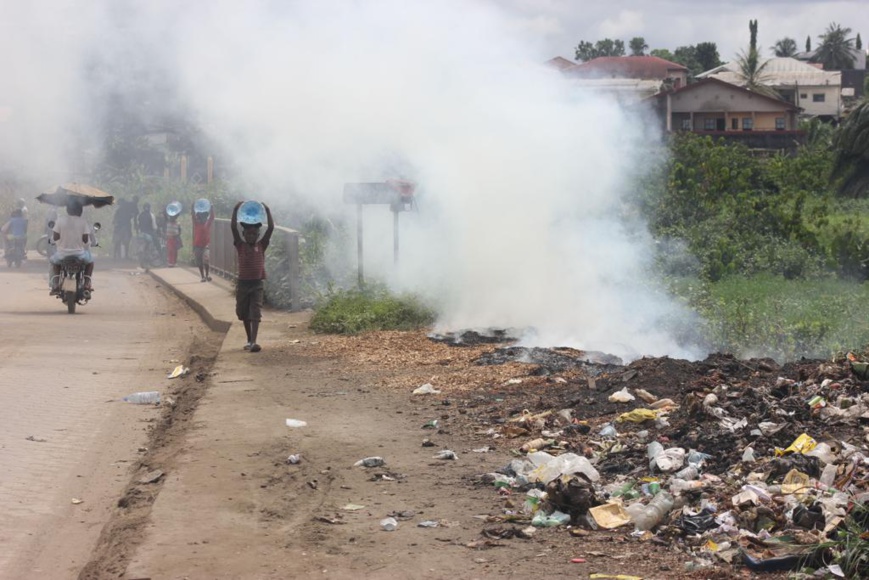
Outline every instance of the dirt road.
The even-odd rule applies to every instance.
[[[134,275],[132,270],[97,269],[95,299],[72,317],[58,299],[47,296],[46,262],[33,259],[20,270],[0,270],[0,402],[0,578],[75,578],[90,556],[96,542],[130,476],[130,468],[142,455],[148,441],[148,426],[161,414],[158,408],[126,404],[117,400],[133,391],[162,387],[171,359],[186,355],[188,345],[197,337],[211,334],[198,318],[148,276]]]

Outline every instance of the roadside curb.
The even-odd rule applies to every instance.
[[[159,273],[153,270],[149,270],[148,273],[153,278],[164,286],[170,289],[194,310],[197,312],[202,319],[212,331],[223,333],[227,333],[232,325],[232,319],[227,320],[214,313],[202,302],[190,294],[181,289],[178,285],[174,284]]]

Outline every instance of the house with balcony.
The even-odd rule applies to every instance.
[[[818,118],[828,121],[838,121],[844,112],[842,96],[842,71],[825,71],[815,65],[791,57],[775,57],[764,61],[761,76],[761,82],[775,90],[785,101],[801,109],[801,117]],[[697,79],[715,79],[739,86],[745,86],[745,81],[741,74],[738,62],[733,61],[697,75]]]
[[[722,138],[731,142],[742,142],[752,149],[792,151],[805,140],[805,133],[797,128],[798,117],[800,110],[796,105],[777,98],[766,96],[736,85],[711,77],[672,91],[664,91],[649,99],[658,115],[665,133],[688,131]]]

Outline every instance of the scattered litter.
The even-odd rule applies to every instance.
[[[287,418],[286,423],[287,427],[294,428],[301,428],[307,426],[307,422],[302,420],[293,419]]]
[[[611,402],[617,402],[624,403],[629,402],[635,400],[635,397],[629,392],[627,387],[624,388],[610,395],[607,399]]]
[[[390,532],[395,531],[398,527],[398,521],[394,518],[388,517],[381,520],[380,523],[382,530]]]
[[[412,394],[416,395],[433,394],[438,394],[442,392],[434,388],[431,383],[426,383],[421,386],[413,390]]]
[[[588,510],[589,514],[593,517],[596,524],[600,527],[606,529],[613,529],[631,523],[631,519],[625,511],[621,503],[616,502],[612,502],[603,505],[594,507]]]
[[[47,440],[46,439],[35,437],[37,436],[30,435],[25,438],[25,440],[35,442],[47,442]]]
[[[138,480],[140,484],[149,484],[154,483],[160,480],[164,476],[164,472],[161,470],[154,470],[147,473]]]
[[[345,505],[341,508],[341,509],[345,511],[358,511],[363,509],[367,506],[357,504],[349,503]]]
[[[381,467],[386,463],[383,457],[377,456],[372,456],[361,459],[355,463],[354,462],[354,466],[361,467]]]
[[[161,400],[161,394],[157,391],[148,391],[146,392],[139,392],[133,393],[127,396],[123,397],[122,401],[134,404],[148,405],[155,404],[159,404]]]
[[[178,365],[172,372],[167,375],[167,379],[172,379],[186,376],[190,372],[189,368],[182,365]]]
[[[292,465],[299,464],[301,461],[301,454],[290,454],[287,459],[287,463]]]
[[[71,503],[75,505],[78,505],[83,503],[83,500],[78,498],[72,498]]]
[[[428,528],[437,528],[439,525],[439,521],[429,520],[418,522],[417,527]]]
[[[451,450],[442,450],[437,454],[432,457],[443,460],[457,460],[458,458],[457,454]]]

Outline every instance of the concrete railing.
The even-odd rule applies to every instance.
[[[267,255],[267,274],[269,280],[281,283],[289,298],[289,309],[293,311],[301,310],[301,277],[299,247],[300,233],[292,229],[276,226],[274,230]],[[212,226],[210,257],[211,269],[223,277],[234,280],[237,276],[237,253],[233,243],[230,219],[215,219]],[[278,261],[269,260],[268,256],[276,253],[285,258]]]

